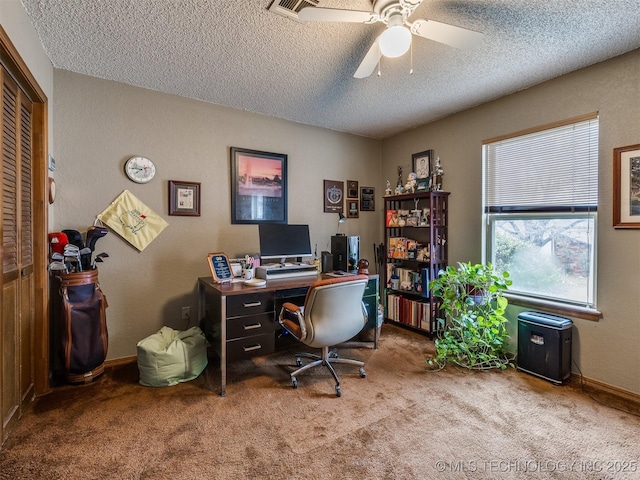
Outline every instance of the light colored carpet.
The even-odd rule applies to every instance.
[[[9,479],[365,479],[549,479],[640,479],[640,417],[600,405],[576,385],[554,386],[548,382],[514,370],[469,373],[449,368],[436,373],[425,373],[424,360],[434,344],[425,337],[394,326],[384,325],[379,349],[341,349],[341,356],[366,360],[367,378],[359,378],[357,367],[338,365],[343,395],[337,399],[329,372],[317,369],[299,376],[299,389],[292,389],[288,375],[296,366],[290,351],[230,365],[227,397],[221,398],[213,391],[217,375],[215,360],[197,380],[175,386],[156,389],[138,385],[136,364],[111,368],[103,378],[87,386],[57,388],[51,395],[38,399],[10,436],[0,452],[0,479]],[[638,413],[638,405],[616,405]]]

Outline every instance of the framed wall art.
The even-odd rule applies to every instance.
[[[169,215],[180,216],[201,216],[200,208],[201,202],[200,191],[201,183],[169,180]]]
[[[360,211],[375,211],[375,187],[360,187]]]
[[[357,199],[358,197],[359,190],[358,189],[358,181],[351,180],[347,180],[347,193],[346,197],[349,198]]]
[[[359,203],[357,199],[347,199],[347,218],[359,218]]]
[[[323,180],[324,204],[324,212],[329,213],[342,213],[344,209],[344,181]]]
[[[640,228],[640,144],[614,148],[613,153],[613,227],[630,229],[635,228]]]
[[[418,179],[425,178],[430,178],[432,170],[432,165],[434,154],[434,150],[427,150],[422,152],[418,153],[412,155],[412,171],[415,172]]]
[[[274,153],[231,147],[230,151],[231,169],[231,224],[287,223],[287,154]]]

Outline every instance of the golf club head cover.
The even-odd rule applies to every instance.
[[[75,230],[63,230],[62,232],[66,234],[68,238],[69,243],[76,245],[79,249],[83,249],[85,247],[84,243],[83,238],[79,231]]]
[[[90,248],[91,252],[95,251],[95,245],[98,239],[104,237],[108,233],[108,229],[103,226],[91,226],[88,230],[86,236],[86,246]]]
[[[68,243],[68,238],[66,234],[62,232],[50,232],[48,236],[50,248],[50,254],[57,253],[63,254],[64,248]]]

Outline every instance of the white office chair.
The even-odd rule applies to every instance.
[[[315,366],[322,365],[327,367],[336,381],[336,396],[341,397],[340,381],[331,363],[345,363],[359,366],[362,379],[366,376],[364,362],[348,359],[339,358],[335,352],[329,353],[329,348],[352,338],[362,330],[367,321],[367,315],[362,299],[368,279],[368,275],[358,275],[317,281],[309,288],[303,307],[288,303],[283,304],[279,317],[279,323],[297,339],[308,346],[323,349],[320,356],[304,352],[296,354],[296,362],[300,368],[290,374],[294,389],[298,386],[296,375]],[[303,366],[301,357],[311,358],[315,360]]]

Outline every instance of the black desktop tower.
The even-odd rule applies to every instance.
[[[517,369],[543,378],[555,384],[560,384],[569,378],[571,373],[572,321],[568,318],[536,312],[521,312],[518,316],[518,346]]]
[[[331,252],[333,256],[333,270],[352,271],[357,270],[357,263],[359,259],[359,236],[335,235],[331,237]]]

